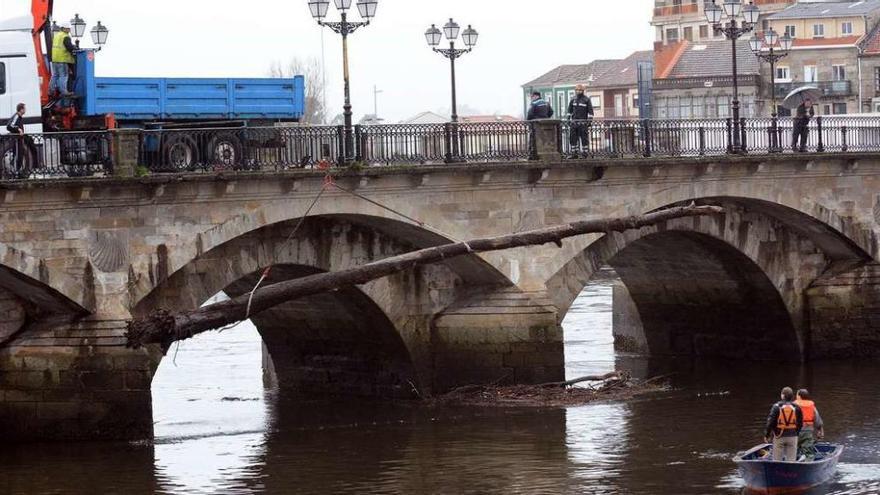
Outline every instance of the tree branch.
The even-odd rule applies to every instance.
[[[198,334],[229,325],[291,300],[336,289],[362,284],[421,265],[436,263],[463,255],[552,243],[560,244],[563,239],[590,233],[609,233],[641,228],[676,218],[717,214],[722,212],[721,207],[693,205],[689,206],[671,208],[638,216],[584,221],[496,237],[476,239],[427,248],[369,263],[359,267],[328,273],[318,274],[286,281],[264,287],[254,292],[248,315],[247,310],[249,294],[197,309],[174,314],[160,309],[147,316],[129,321],[126,335],[128,347],[136,348],[148,344],[160,344],[165,353],[173,342],[188,339]]]

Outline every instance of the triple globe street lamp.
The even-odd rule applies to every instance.
[[[738,91],[737,56],[737,48],[736,41],[744,35],[752,31],[758,22],[760,13],[759,8],[752,3],[744,6],[741,0],[723,0],[723,9],[716,4],[715,0],[711,0],[704,8],[706,18],[716,33],[722,33],[732,42],[733,98],[731,103],[732,115],[732,131],[731,142],[728,147],[728,151],[732,153],[742,152]]]
[[[328,12],[330,0],[308,0],[308,6],[313,17],[319,25],[330,29],[342,36],[343,57],[344,93],[344,150],[342,150],[342,161],[348,163],[354,160],[354,138],[352,122],[352,107],[350,97],[350,86],[347,37],[359,28],[369,25],[376,12],[378,0],[357,0],[356,6],[363,21],[359,22],[349,21],[347,16],[353,0],[334,0],[334,4],[340,13],[340,22],[324,22]]]
[[[479,33],[470,25],[462,33],[460,27],[451,17],[448,22],[444,25],[442,33],[433,23],[425,33],[426,40],[429,46],[433,51],[442,55],[450,60],[451,80],[451,96],[452,100],[451,115],[451,122],[458,123],[456,91],[455,60],[467,53],[471,52],[478,39]],[[466,48],[462,49],[456,49],[455,43],[459,36],[461,33],[462,40]],[[449,49],[437,48],[441,43],[443,34],[449,43]]]
[[[788,55],[793,45],[793,38],[786,32],[781,38],[776,31],[771,28],[764,35],[762,39],[755,35],[749,41],[751,50],[758,59],[769,62],[770,66],[771,82],[771,131],[770,142],[771,150],[776,150],[780,149],[778,145],[776,92],[775,71],[777,62]]]

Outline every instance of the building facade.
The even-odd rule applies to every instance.
[[[651,23],[656,32],[655,41],[662,45],[674,44],[681,41],[700,42],[723,39],[723,35],[716,34],[706,20],[704,7],[710,0],[654,0],[654,11]],[[761,14],[759,31],[766,30],[766,17],[782,10],[796,2],[796,0],[753,0],[754,4],[759,7]],[[720,0],[716,3],[721,4]]]
[[[690,119],[731,117],[733,88],[731,42],[726,40],[713,40],[694,44],[686,41],[660,47],[655,52],[655,77],[653,81],[652,116],[659,119]],[[762,85],[758,60],[750,50],[747,40],[741,39],[737,43],[738,84],[741,117],[757,117],[764,112],[758,99]]]
[[[818,113],[823,115],[857,113],[870,111],[875,86],[874,75],[870,67],[864,67],[866,60],[870,59],[869,65],[873,67],[872,61],[876,58],[870,51],[870,39],[876,36],[876,27],[880,18],[880,0],[821,2],[800,2],[780,12],[768,17],[769,24],[779,35],[788,34],[795,39],[788,56],[777,63],[775,71],[776,84],[774,90],[779,101],[794,88],[808,84],[818,86],[823,91],[823,99],[816,104]],[[769,67],[763,67],[764,80],[770,81]],[[763,97],[769,99],[770,85]],[[784,109],[780,109],[781,116],[789,113]]]

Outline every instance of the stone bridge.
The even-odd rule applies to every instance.
[[[829,155],[635,160],[611,164],[583,161],[378,168],[340,171],[336,182],[360,196],[328,188],[299,229],[295,229],[325,183],[320,171],[63,180],[0,185],[0,434],[5,438],[148,438],[152,432],[150,382],[162,356],[157,349],[127,350],[123,335],[127,319],[158,309],[193,309],[221,290],[232,296],[248,292],[266,267],[272,267],[270,282],[346,268],[445,241],[503,234],[590,218],[632,215],[691,202],[723,206],[724,216],[682,219],[624,234],[582,236],[564,243],[477,255],[421,267],[360,286],[294,301],[253,317],[264,341],[266,378],[297,393],[390,396],[437,393],[462,384],[503,380],[526,383],[562,379],[564,360],[561,322],[572,302],[599,267],[612,265],[625,285],[616,304],[633,323],[615,330],[620,343],[648,354],[796,360],[880,355],[880,247],[880,154]]]

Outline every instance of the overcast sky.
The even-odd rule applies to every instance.
[[[521,85],[560,64],[585,63],[597,58],[621,58],[634,51],[652,48],[653,33],[649,23],[653,2],[649,0],[542,0],[379,0],[378,13],[371,25],[349,37],[354,118],[373,111],[373,85],[384,91],[379,96],[379,115],[393,123],[426,110],[448,110],[450,105],[448,60],[428,49],[423,34],[431,23],[442,25],[451,15],[463,27],[471,23],[481,34],[477,48],[457,62],[459,108],[488,114],[499,113],[521,115]],[[98,76],[265,77],[272,62],[298,57],[321,57],[322,31],[310,16],[306,0],[250,0],[246,2],[207,0],[55,0],[55,20],[64,20],[78,12],[90,26],[99,19],[110,29],[109,45],[99,54],[97,69]],[[342,111],[341,37],[323,28],[330,116]],[[0,19],[29,11],[30,0],[0,0]],[[331,1],[329,20],[336,20],[337,12]]]

